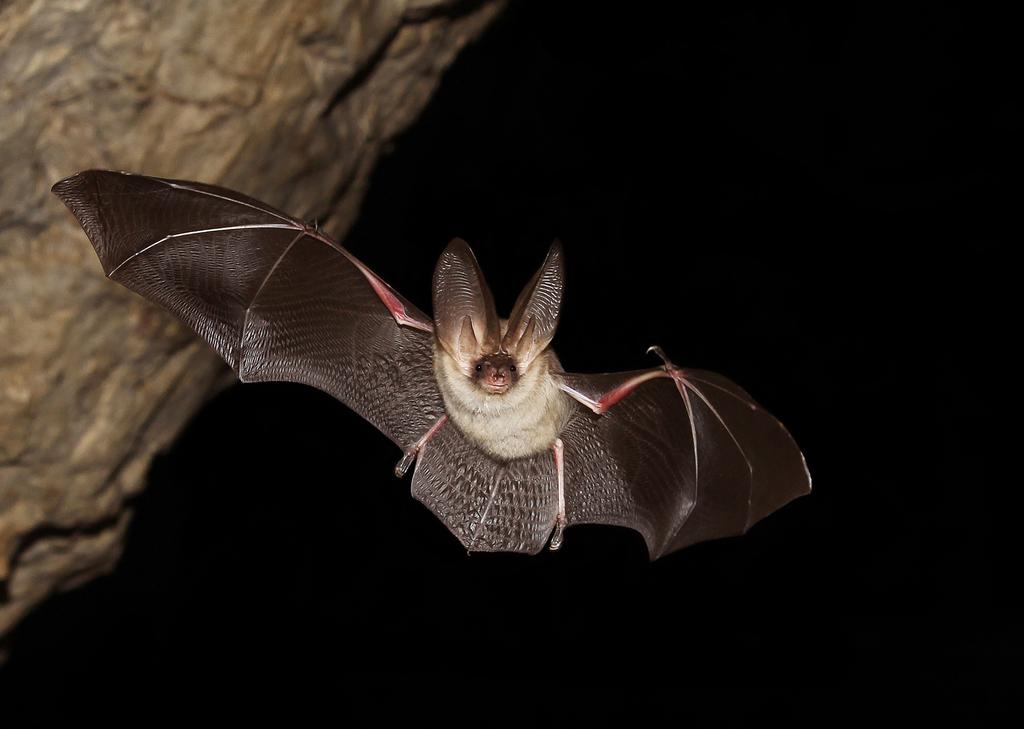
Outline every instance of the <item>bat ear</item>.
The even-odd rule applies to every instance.
[[[554,335],[557,326],[564,283],[564,258],[561,243],[555,239],[541,267],[521,293],[512,311],[502,343],[502,349],[512,354],[523,369],[547,347]]]
[[[433,303],[436,334],[441,345],[467,372],[472,364],[483,355],[499,351],[500,325],[492,295],[484,279],[472,250],[464,240],[457,238],[451,241],[439,259],[435,269],[433,281]]]

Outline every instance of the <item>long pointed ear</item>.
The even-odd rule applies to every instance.
[[[564,283],[564,259],[561,243],[555,239],[541,267],[521,293],[510,316],[501,348],[513,355],[521,368],[527,367],[531,361],[547,347],[554,335],[557,326]]]
[[[451,241],[439,259],[435,269],[433,281],[433,304],[436,336],[441,345],[459,364],[469,374],[469,369],[482,355],[499,351],[500,325],[492,295],[484,279],[472,250],[464,240],[457,238]]]

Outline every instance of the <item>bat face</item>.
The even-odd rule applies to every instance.
[[[497,395],[503,395],[518,382],[518,369],[514,359],[506,353],[499,352],[482,357],[473,368],[475,382],[488,394]]]

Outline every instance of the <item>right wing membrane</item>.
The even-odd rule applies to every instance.
[[[52,188],[82,224],[110,278],[165,307],[204,338],[245,381],[285,380],[309,384],[336,396],[403,448],[416,441],[445,412],[432,370],[431,321],[325,234],[252,198],[213,185],[104,171],[86,171],[61,181]]]
[[[650,370],[602,375],[562,374],[561,379],[578,395],[594,403],[634,381],[639,384],[620,397],[605,398],[614,404],[600,415],[581,408],[564,430],[565,491],[567,523],[603,523],[634,528],[644,536],[652,559],[699,541],[743,533],[755,522],[810,489],[810,479],[800,451],[784,427],[734,383],[714,373],[698,370],[676,370],[684,381]]]

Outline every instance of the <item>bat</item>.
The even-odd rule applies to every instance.
[[[370,422],[403,450],[394,472],[401,478],[414,465],[411,495],[429,508],[469,551],[506,551],[532,554],[561,547],[567,525],[608,524],[634,528],[644,537],[651,560],[699,541],[744,533],[752,524],[811,489],[811,478],[799,448],[784,426],[732,381],[712,372],[676,366],[659,347],[650,348],[663,362],[649,369],[605,374],[566,373],[550,345],[556,330],[565,280],[563,247],[556,241],[504,320],[498,316],[493,298],[470,246],[455,238],[440,255],[432,282],[433,318],[428,317],[322,230],[235,191],[200,183],[92,169],[68,177],[52,187],[86,232],[108,277],[168,309],[208,342],[245,382],[293,381],[325,390]]]

